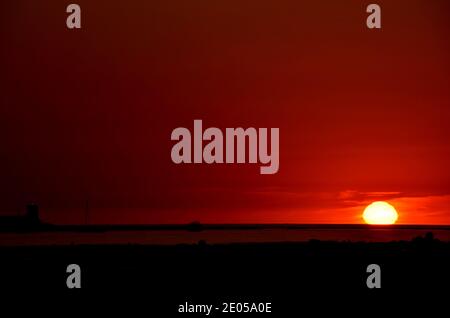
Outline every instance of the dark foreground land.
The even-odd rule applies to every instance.
[[[450,284],[450,243],[438,241],[429,235],[409,241],[382,243],[360,243],[313,241],[301,243],[242,244],[210,245],[205,242],[187,245],[163,246],[129,245],[87,245],[16,247],[0,247],[0,287],[4,294],[20,293],[23,300],[29,295],[51,299],[50,295],[56,294],[66,297],[93,295],[96,299],[110,294],[122,300],[147,298],[144,305],[173,313],[178,303],[190,300],[199,302],[232,300],[248,301],[267,300],[278,304],[278,310],[294,312],[300,303],[306,305],[311,298],[330,296],[352,302],[355,295],[365,298],[369,302],[375,297],[386,295],[388,300],[397,299],[401,296],[430,297],[434,295],[447,295]],[[66,286],[66,269],[69,264],[80,264],[82,286],[81,290],[69,290]],[[366,271],[368,264],[378,264],[381,268],[381,289],[376,290],[367,288],[366,280],[369,275]]]

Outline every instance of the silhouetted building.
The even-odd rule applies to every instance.
[[[33,203],[26,206],[26,211],[25,215],[17,216],[0,216],[0,231],[14,231],[25,230],[34,228],[38,227],[41,223],[39,217],[39,209],[38,205]]]

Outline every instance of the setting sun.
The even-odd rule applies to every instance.
[[[372,203],[366,207],[364,211],[363,216],[364,221],[368,224],[394,224],[397,220],[398,214],[394,207],[388,203],[383,201],[378,201]]]

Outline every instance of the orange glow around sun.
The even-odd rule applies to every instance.
[[[394,207],[388,203],[383,201],[376,201],[367,206],[365,209],[362,217],[367,224],[394,224],[397,220],[398,214]]]

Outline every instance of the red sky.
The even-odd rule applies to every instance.
[[[245,222],[318,223],[359,223],[363,207],[374,200],[389,200],[400,212],[399,223],[450,224],[450,89],[450,3],[445,0],[376,1],[382,8],[382,30],[368,30],[365,25],[367,1],[230,0],[112,1],[78,1],[82,9],[82,30],[68,30],[65,26],[65,2],[23,0],[0,3],[0,190],[1,214],[16,213],[30,200],[38,201],[46,221],[61,223],[83,222],[83,210],[88,197],[91,211],[90,223],[172,223],[193,221],[227,223]],[[259,175],[259,165],[174,165],[170,159],[171,131],[178,126],[192,128],[194,119],[202,119],[205,127],[280,127],[280,171],[274,175]]]

